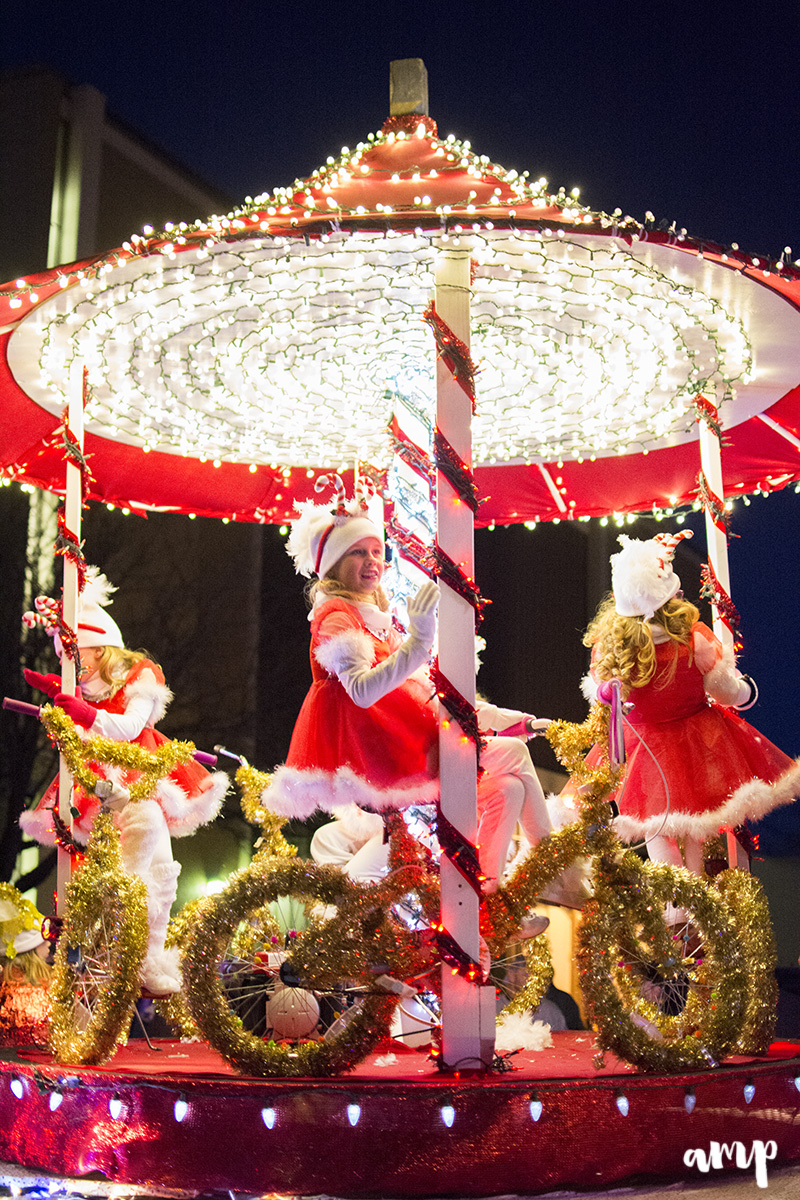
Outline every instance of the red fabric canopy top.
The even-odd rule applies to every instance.
[[[88,347],[99,406],[87,410],[86,451],[92,476],[89,498],[141,511],[149,508],[283,524],[323,470],[345,465],[362,424],[369,458],[393,415],[387,363],[432,374],[434,348],[421,322],[436,253],[460,244],[473,254],[473,351],[478,363],[475,474],[482,497],[477,524],[586,517],[684,506],[696,496],[699,456],[691,419],[668,426],[661,377],[671,344],[652,338],[660,316],[685,340],[672,367],[685,390],[710,389],[718,400],[733,377],[735,401],[721,406],[725,495],[781,487],[800,478],[799,271],[698,240],[593,211],[474,154],[467,143],[440,139],[430,118],[392,118],[377,135],[301,180],[225,217],[138,237],[91,262],[62,267],[0,288],[0,465],[5,476],[61,492],[65,464],[58,431],[68,360]],[[606,367],[618,350],[631,373],[631,402],[614,441],[586,431],[612,424],[629,397],[610,393]],[[661,416],[653,418],[633,395],[640,351],[653,359]],[[194,417],[214,430],[214,449],[198,452],[191,440]],[[690,326],[696,318],[717,356],[704,361]],[[733,367],[737,328],[750,348]],[[149,342],[140,329],[152,313],[154,332]],[[612,309],[620,295],[634,318]],[[625,452],[623,434],[630,423],[631,451]],[[718,330],[730,316],[727,342]]]

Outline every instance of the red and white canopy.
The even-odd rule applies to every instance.
[[[432,337],[421,317],[432,295],[435,258],[441,246],[470,246],[473,262],[471,354],[479,368],[473,442],[475,477],[484,498],[478,525],[670,509],[693,501],[700,466],[692,398],[699,392],[720,406],[726,495],[782,487],[800,477],[800,271],[622,217],[590,212],[576,198],[498,166],[453,138],[439,139],[429,117],[399,117],[301,182],[258,198],[233,214],[144,234],[94,260],[43,273],[0,287],[0,469],[5,476],[58,491],[64,488],[64,459],[56,434],[75,356],[88,367],[91,396],[86,413],[86,448],[94,481],[88,497],[134,509],[151,508],[281,524],[291,515],[295,499],[312,494],[315,475],[362,459],[384,467],[392,454],[387,429],[397,398],[434,393]]]

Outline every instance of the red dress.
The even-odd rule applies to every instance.
[[[350,635],[370,638],[373,666],[383,662],[398,648],[402,640],[397,630],[390,629],[385,640],[370,631],[355,606],[342,599],[334,598],[319,605],[312,614],[310,658],[313,682],[299,713],[285,764],[277,769],[264,799],[270,810],[303,819],[319,808],[334,812],[352,803],[374,811],[432,802],[438,793],[435,756],[438,745],[438,720],[431,682],[415,674],[367,708],[357,706],[335,674],[321,666],[315,654],[321,643],[328,647],[337,639],[320,639],[320,626],[333,613],[342,632],[335,637],[345,639]]]
[[[225,772],[210,773],[195,760],[179,765],[168,776],[158,782],[153,796],[161,806],[171,835],[183,836],[215,816],[229,783]],[[98,711],[116,715],[125,714],[134,700],[142,709],[144,724],[139,733],[129,739],[131,743],[153,752],[170,740],[152,726],[163,716],[172,694],[166,686],[163,674],[157,664],[143,658],[133,666],[120,686],[107,698],[100,700],[87,699]],[[23,814],[19,822],[25,833],[44,844],[54,844],[55,838],[51,811],[58,804],[58,781],[57,777],[47,789],[35,808]],[[87,796],[77,785],[72,796],[79,815],[74,818],[73,832],[77,841],[86,842],[101,805],[95,796]],[[139,772],[114,771],[114,779],[129,787],[139,776]],[[101,764],[91,763],[92,770],[101,778],[109,777],[112,771]],[[88,737],[102,732],[93,726],[87,733]]]
[[[657,835],[703,839],[717,834],[721,827],[735,827],[748,818],[760,817],[746,798],[731,800],[732,792],[755,777],[770,784],[794,765],[791,759],[732,710],[714,703],[705,692],[703,676],[688,647],[671,642],[656,645],[657,666],[654,676],[643,688],[631,688],[628,700],[633,706],[628,713],[624,734],[628,762],[623,784],[615,798],[621,813],[614,825],[624,840]],[[674,674],[670,676],[669,667],[677,655]]]

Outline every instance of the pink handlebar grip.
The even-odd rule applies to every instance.
[[[40,715],[40,706],[35,705],[8,697],[3,697],[2,707],[7,710],[21,713],[29,716],[33,716],[38,719]]]
[[[216,755],[201,751],[194,751],[193,758],[202,765],[211,766],[215,766],[218,760]]]

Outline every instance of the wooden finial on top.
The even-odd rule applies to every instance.
[[[428,115],[428,81],[427,70],[422,60],[418,58],[409,58],[390,62],[390,116],[399,116],[414,113]]]

